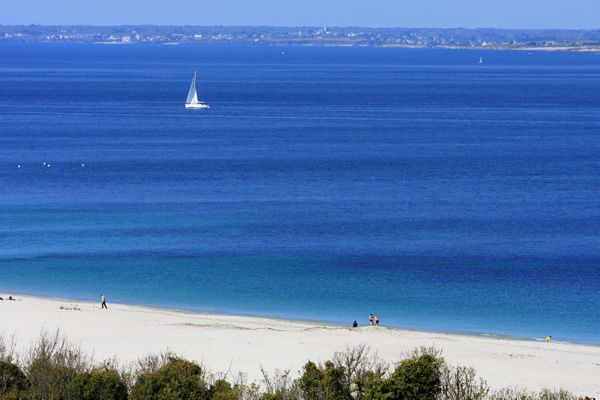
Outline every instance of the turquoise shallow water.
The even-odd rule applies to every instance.
[[[102,291],[113,301],[196,310],[362,323],[372,311],[387,325],[418,329],[498,334],[600,343],[600,67],[600,55],[486,51],[484,66],[477,64],[479,53],[461,51],[352,48],[285,48],[264,47],[110,46],[0,43],[0,290],[95,300]],[[201,113],[186,111],[182,105],[193,69],[198,69],[200,93],[213,107]]]

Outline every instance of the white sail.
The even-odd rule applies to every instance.
[[[194,76],[191,83],[190,89],[189,89],[186,101],[187,104],[197,104],[198,102],[198,98],[196,88],[196,73],[194,73]]]
[[[211,108],[208,104],[202,101],[199,101],[196,88],[196,71],[194,74],[187,97],[185,105],[185,108],[192,109],[202,109]]]

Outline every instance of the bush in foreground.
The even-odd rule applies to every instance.
[[[298,384],[304,400],[349,400],[353,399],[346,383],[346,372],[344,367],[334,365],[333,361],[327,361],[323,367],[318,367],[314,362],[309,362],[304,366],[303,375],[298,379]]]
[[[147,372],[140,375],[137,379],[131,390],[130,399],[137,400],[199,400],[210,399],[210,392],[206,383],[203,378],[203,372],[201,368],[198,364],[178,358],[171,358],[166,365],[162,366],[155,372]]]
[[[119,372],[106,366],[92,370],[89,372],[84,372],[76,375],[67,386],[65,392],[65,399],[70,400],[94,400],[98,399],[113,400],[128,400],[128,390],[125,382]]]
[[[225,380],[221,379],[214,382],[210,390],[212,400],[237,400],[240,395],[240,392],[238,386],[233,386]]]
[[[564,390],[532,392],[515,389],[505,389],[493,392],[471,367],[454,367],[447,365],[440,353],[434,349],[420,348],[391,368],[362,346],[334,354],[332,359],[321,364],[309,361],[303,367],[298,378],[294,380],[289,370],[271,375],[263,371],[263,382],[246,384],[243,378],[233,383],[221,376],[218,380],[212,377],[198,364],[167,354],[147,357],[139,361],[126,373],[109,363],[96,364],[88,357],[57,334],[51,335],[43,333],[25,358],[17,358],[14,352],[8,350],[0,336],[0,400],[244,400],[581,400],[576,396]]]
[[[445,366],[442,372],[442,380],[441,397],[445,400],[484,400],[489,392],[489,388],[486,382],[482,378],[477,378],[475,370],[469,367],[459,366],[455,368],[449,368]]]
[[[582,400],[582,398],[564,390],[551,390],[545,389],[538,392],[534,392],[518,389],[506,388],[493,393],[487,398],[490,400]]]
[[[28,385],[27,378],[21,369],[16,365],[8,361],[0,361],[0,398],[18,398],[19,393],[27,389]]]
[[[379,378],[375,377],[366,386],[364,398],[370,400],[390,400],[394,399],[405,400],[435,400],[441,394],[441,385],[442,369],[445,364],[443,359],[432,349],[422,349],[415,352],[408,358],[400,362],[389,375],[385,375]]]

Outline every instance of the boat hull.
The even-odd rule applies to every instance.
[[[207,109],[211,107],[208,104],[204,103],[186,103],[185,106],[186,109]]]

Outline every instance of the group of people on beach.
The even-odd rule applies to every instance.
[[[378,317],[375,315],[371,313],[370,315],[369,313],[369,322],[371,326],[379,326],[380,321]],[[358,324],[356,320],[354,320],[352,326],[353,328],[357,328],[358,326]]]
[[[15,301],[16,299],[9,295],[7,300],[10,301]],[[2,297],[0,297],[0,301],[2,301],[5,299]]]
[[[380,322],[379,318],[375,315],[371,313],[369,316],[370,325],[373,326],[379,326]]]

